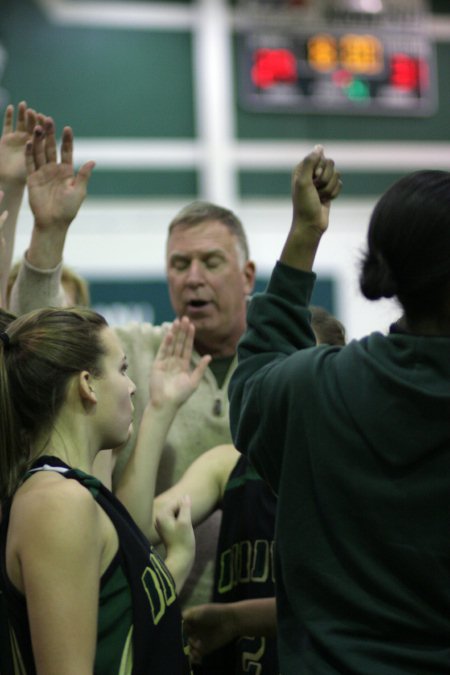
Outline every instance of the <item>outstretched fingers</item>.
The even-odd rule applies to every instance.
[[[6,107],[3,119],[2,135],[13,133],[14,129],[14,104],[10,104]],[[26,121],[27,109],[26,103],[27,102],[23,101],[18,104],[17,112],[16,131],[26,131],[27,129]]]
[[[196,388],[200,382],[206,370],[211,362],[212,358],[210,355],[204,355],[201,359],[196,368],[192,371],[191,376],[192,385]]]
[[[43,127],[39,125],[34,128],[32,140],[28,141],[25,148],[25,163],[28,176],[29,176],[35,171],[46,164],[45,142],[44,138],[45,136]]]
[[[75,179],[75,184],[80,187],[86,189],[93,170],[95,166],[95,161],[88,161],[79,169],[77,175]]]
[[[5,110],[3,121],[2,136],[12,132],[13,128],[14,106],[10,103]]]
[[[17,113],[16,130],[20,132],[24,132],[27,130],[26,121],[26,114],[27,108],[26,103],[27,102],[23,101],[18,104]]]
[[[178,322],[175,334],[174,349],[173,354],[178,358],[189,361],[192,353],[195,329],[187,317],[183,316]]]
[[[32,149],[35,167],[38,169],[46,164],[45,143],[45,134],[44,129],[40,126],[36,126],[33,133],[32,145]]]
[[[29,177],[36,169],[35,165],[33,147],[33,143],[31,140],[26,143],[25,150],[25,162],[27,174]]]
[[[12,104],[9,104],[5,110],[3,121],[2,135],[10,133],[13,131],[14,107]]]
[[[177,319],[174,323],[174,327],[175,335],[173,349],[173,355],[179,359],[184,363],[184,368],[188,370],[191,360],[194,345],[195,327],[188,317],[184,316],[180,319]],[[192,387],[196,388],[204,374],[211,360],[211,355],[204,355],[200,361],[190,374]]]
[[[46,163],[57,163],[57,152],[55,132],[55,125],[53,119],[50,117],[46,117],[44,122],[45,142],[44,146],[45,152],[45,157]]]
[[[157,353],[156,360],[164,360],[168,357],[171,350],[171,346],[173,339],[173,334],[171,330],[168,330],[164,335]]]
[[[25,101],[21,101],[17,107],[17,116],[15,128],[14,127],[14,105],[10,104],[6,107],[3,120],[2,134],[3,136],[14,133],[14,131],[25,133],[31,136],[37,123],[43,125],[44,119],[44,115],[40,121],[36,112],[36,111],[31,108],[27,108],[27,105]]]
[[[31,137],[34,129],[37,124],[43,124],[43,118],[42,123],[38,121],[38,116],[35,110],[27,107],[25,114],[24,131]]]
[[[173,357],[179,361],[185,361],[189,363],[192,352],[195,329],[187,317],[183,317],[180,319],[175,319],[170,329],[166,334],[162,342],[159,352],[159,356],[162,360]]]
[[[164,373],[170,378],[166,384],[168,388],[166,394],[169,398],[174,396],[176,400],[185,400],[196,389],[212,359],[209,355],[204,355],[193,369],[191,363],[194,346],[195,325],[185,316],[175,319],[171,327],[162,340],[155,362],[156,367],[153,372],[155,382],[157,382],[157,373]],[[155,383],[152,390],[156,388]]]
[[[61,148],[61,163],[72,165],[73,163],[73,132],[71,127],[66,126],[63,130]]]

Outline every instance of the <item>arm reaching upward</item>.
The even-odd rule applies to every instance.
[[[316,342],[308,308],[315,278],[313,265],[321,239],[328,226],[331,201],[338,196],[342,182],[332,159],[326,158],[322,147],[317,145],[295,168],[292,175],[292,199],[293,213],[291,225],[279,261],[276,265],[265,293],[252,298],[247,315],[247,329],[240,341],[238,348],[239,364],[232,377],[229,388],[230,404],[230,424],[234,443],[239,450],[248,456],[259,473],[277,495],[279,488],[286,428],[284,416],[287,408],[284,402],[285,389],[290,375],[288,358],[300,350],[313,346]],[[277,442],[267,442],[277,435]],[[269,398],[268,391],[277,393]]]
[[[27,259],[34,267],[46,269],[54,267],[61,261],[65,240],[69,226],[77,214],[86,196],[88,183],[95,163],[91,161],[86,163],[75,174],[73,162],[73,133],[70,127],[64,127],[61,148],[61,161],[57,163],[57,153],[54,121],[48,116],[42,126],[37,126],[34,131],[33,140],[28,142],[26,148],[26,163],[28,178],[29,203],[34,216],[34,225],[30,247],[27,254]]]
[[[150,379],[150,398],[143,414],[136,445],[116,489],[116,495],[125,505],[138,525],[147,537],[151,537],[153,524],[153,503],[157,470],[167,434],[178,409],[196,389],[210,361],[210,356],[204,356],[193,370],[191,362],[195,327],[186,317],[174,321],[170,331],[165,335],[152,368]]]
[[[295,167],[292,177],[292,194],[293,214],[291,227],[284,246],[280,259],[284,263],[290,266],[307,272],[312,270],[315,257],[321,238],[328,226],[330,206],[331,201],[338,196],[342,185],[339,173],[335,170],[334,161],[325,157],[322,146],[316,146],[312,152],[308,155]]]
[[[26,181],[25,148],[26,144],[31,137],[36,124],[43,121],[44,117],[28,107],[23,100],[17,107],[17,118],[14,126],[14,105],[8,105],[5,111],[0,139],[0,189],[4,194],[2,203],[1,258],[1,285],[0,290],[2,297],[3,306],[6,307],[7,284],[13,253],[17,220],[21,205]]]
[[[64,294],[60,285],[61,265],[64,246],[69,226],[77,214],[85,198],[88,184],[95,163],[91,161],[84,164],[76,174],[73,163],[73,134],[70,127],[64,127],[61,148],[61,160],[58,164],[54,121],[49,117],[41,117],[31,139],[26,146],[26,169],[28,177],[29,203],[35,219],[29,248],[22,263],[18,276],[11,293],[11,309],[18,315],[43,306],[61,306],[64,302]]]

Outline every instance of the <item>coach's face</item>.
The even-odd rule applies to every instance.
[[[167,243],[167,273],[171,303],[177,316],[187,315],[196,327],[195,344],[199,353],[209,353],[213,356],[225,356],[233,354],[246,325],[246,297],[253,290],[255,271],[254,264],[250,261],[244,261],[244,256],[239,247],[237,238],[222,222],[209,220],[186,228],[180,225],[173,230]]]

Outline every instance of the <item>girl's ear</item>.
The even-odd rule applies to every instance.
[[[92,403],[97,403],[97,400],[93,386],[93,379],[89,371],[84,371],[80,372],[78,384],[79,384],[79,391],[81,398]]]

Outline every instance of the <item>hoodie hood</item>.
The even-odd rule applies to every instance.
[[[380,333],[375,333],[360,341],[354,341],[341,351],[336,361],[337,379],[343,402],[355,426],[376,454],[385,462],[399,467],[414,463],[427,454],[449,448],[450,440],[450,337],[425,337],[395,333],[385,336]],[[348,372],[352,373],[350,381]]]

